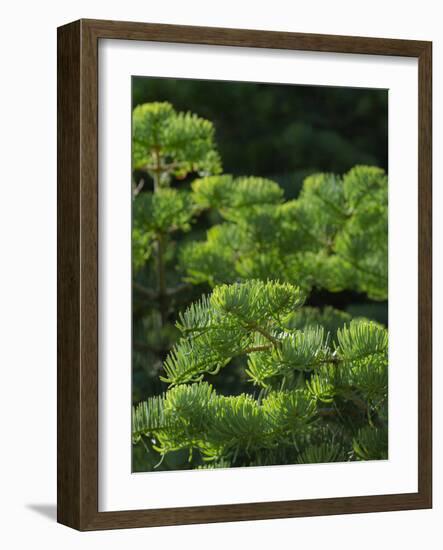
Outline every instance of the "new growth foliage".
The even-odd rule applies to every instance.
[[[206,282],[213,286],[222,282],[260,278],[274,278],[277,272],[282,280],[294,282],[308,290],[315,286],[334,292],[347,289],[363,292],[373,299],[387,299],[387,177],[381,169],[374,167],[357,166],[342,177],[331,174],[316,174],[305,179],[299,199],[284,201],[281,188],[274,182],[260,178],[233,178],[229,176],[214,176],[196,180],[192,186],[195,202],[202,207],[217,209],[223,222],[208,230],[206,241],[190,243],[182,253],[190,282],[196,283]]]

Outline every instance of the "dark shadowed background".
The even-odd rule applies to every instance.
[[[295,197],[305,176],[317,171],[345,172],[356,164],[374,164],[388,170],[388,103],[386,90],[212,81],[143,78],[133,78],[133,105],[153,101],[170,101],[178,111],[191,111],[214,122],[216,130],[216,139],[223,162],[224,172],[236,175],[254,175],[274,179],[285,188],[286,198]]]

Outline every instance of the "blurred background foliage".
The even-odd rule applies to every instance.
[[[133,108],[148,102],[170,102],[176,111],[191,112],[212,122],[215,129],[215,141],[225,174],[270,178],[283,188],[285,200],[298,197],[304,179],[311,174],[321,172],[345,173],[358,164],[378,166],[388,172],[388,91],[384,90],[252,83],[133,77]],[[178,335],[173,314],[166,325],[155,315],[146,315],[152,305],[148,295],[133,291],[133,404],[164,391],[168,386],[159,380],[163,361]],[[322,309],[331,306],[342,311],[345,318],[364,317],[375,320],[387,326],[388,320],[387,301],[373,301],[365,294],[347,290],[333,293],[322,289],[313,289],[306,305]],[[166,253],[169,257],[168,280],[172,286],[181,284],[181,274],[173,267],[176,248],[188,241],[204,239],[207,229],[219,220],[208,213],[198,217],[189,232],[175,234]],[[222,394],[238,394],[248,389],[241,367],[234,364],[217,377],[208,376],[207,380]],[[211,289],[198,284],[175,298],[176,311],[182,310]],[[151,470],[155,465],[148,462],[154,458],[141,445],[133,447],[133,471]],[[168,455],[159,469],[164,470],[183,468],[187,460],[187,454],[182,451]],[[156,278],[152,269],[143,269],[135,278],[146,288],[156,288]],[[144,172],[134,169],[133,182],[145,181],[142,192],[154,191],[154,184]],[[171,188],[188,189],[197,175],[192,173],[171,183]]]
[[[177,111],[190,111],[214,123],[217,146],[222,159],[224,172],[235,176],[248,175],[268,178],[278,182],[285,189],[285,199],[296,198],[305,177],[316,172],[331,172],[342,174],[357,164],[374,165],[388,170],[388,111],[387,90],[308,86],[154,78],[133,78],[133,106],[152,101],[170,101]]]

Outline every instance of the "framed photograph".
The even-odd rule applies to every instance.
[[[431,205],[432,127],[431,42],[89,20],[80,20],[58,28],[58,522],[80,530],[91,530],[430,508],[432,504],[431,330],[432,312]]]

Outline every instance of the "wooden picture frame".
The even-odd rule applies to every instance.
[[[58,522],[80,530],[92,530],[279,518],[428,508],[432,507],[432,402],[431,343],[432,321],[432,221],[431,217],[432,171],[432,46],[431,42],[372,38],[322,35],[92,20],[80,20],[58,28]],[[109,512],[98,512],[98,179],[98,43],[99,39],[115,39],[245,47],[410,57],[418,58],[419,76],[419,163],[418,172],[419,198],[419,281],[418,434],[418,492],[413,493],[224,505]]]

